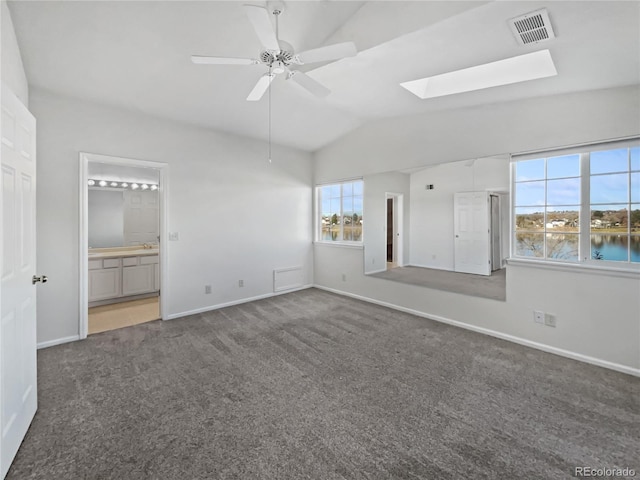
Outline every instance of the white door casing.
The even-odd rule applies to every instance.
[[[455,272],[490,275],[491,271],[490,258],[489,209],[489,192],[463,192],[454,194],[454,268]]]
[[[393,224],[392,228],[393,234],[393,260],[396,266],[400,267],[404,266],[404,256],[403,245],[404,241],[403,237],[404,233],[404,194],[387,192],[385,194],[386,200],[391,199],[393,200]],[[385,233],[388,227],[387,222],[387,216],[385,213]]]
[[[0,348],[0,478],[4,478],[37,409],[36,316],[36,286],[31,283],[36,273],[36,120],[12,92],[2,84],[1,166],[2,170],[2,254],[0,300]]]
[[[155,209],[157,213],[159,224],[158,228],[159,234],[155,233],[155,241],[159,241],[159,260],[154,266],[154,290],[159,290],[161,286],[163,293],[160,297],[160,316],[164,321],[168,316],[168,301],[170,289],[170,281],[168,273],[168,234],[167,230],[168,220],[168,173],[169,167],[167,163],[108,156],[93,153],[81,152],[79,156],[80,163],[79,188],[79,225],[79,263],[80,267],[79,276],[79,335],[82,340],[88,336],[88,313],[89,293],[88,282],[89,272],[88,249],[88,175],[90,162],[129,167],[151,168],[158,171],[159,179]],[[138,242],[147,243],[137,238]]]

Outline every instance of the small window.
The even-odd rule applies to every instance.
[[[317,219],[317,241],[331,243],[362,243],[363,207],[363,180],[352,181],[326,185],[316,186],[318,212]]]

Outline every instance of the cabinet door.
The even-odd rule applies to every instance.
[[[122,272],[122,295],[135,295],[154,291],[154,265],[142,265],[126,267],[123,267]]]
[[[114,298],[120,296],[121,272],[120,268],[106,268],[108,269],[92,270],[89,271],[89,301],[94,301]]]

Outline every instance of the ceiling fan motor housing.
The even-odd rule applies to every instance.
[[[279,40],[280,47],[280,51],[270,50],[262,50],[259,56],[260,61],[270,67],[276,62],[280,62],[284,66],[289,66],[293,62],[294,58],[294,50],[292,46],[286,42]]]

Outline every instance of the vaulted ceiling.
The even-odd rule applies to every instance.
[[[354,41],[359,55],[304,70],[333,91],[327,98],[316,98],[296,84],[278,76],[272,84],[272,141],[314,152],[366,122],[385,117],[418,114],[540,96],[640,84],[640,3],[635,1],[462,2],[442,1],[286,1],[279,22],[279,37],[293,45],[297,52],[342,41]],[[9,4],[30,86],[61,94],[260,139],[268,137],[268,94],[256,103],[244,100],[265,70],[263,65],[239,66],[193,65],[189,55],[257,57],[261,44],[238,1],[118,1],[53,1],[14,1]],[[426,100],[419,99],[401,87],[398,83],[549,48],[559,74],[555,77]],[[516,41],[507,23],[510,18],[547,7],[557,38],[544,43],[521,46]]]

